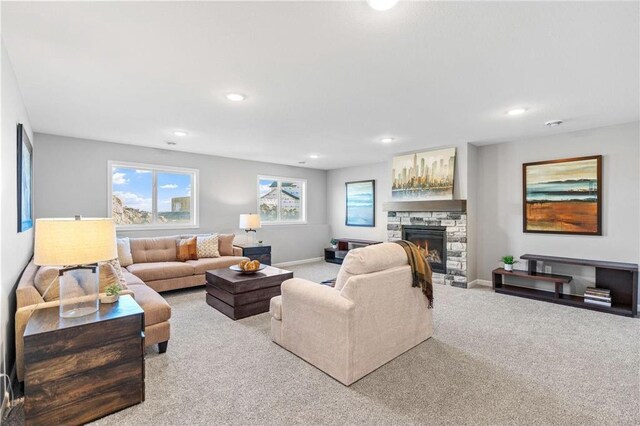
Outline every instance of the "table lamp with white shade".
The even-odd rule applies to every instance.
[[[261,228],[261,222],[259,214],[241,214],[239,220],[239,228],[244,229],[247,234],[248,240],[249,245],[255,245],[255,234],[257,229]]]
[[[98,267],[97,262],[111,260],[117,258],[116,232],[113,219],[103,218],[82,218],[78,215],[74,218],[36,219],[35,236],[34,263],[41,266],[61,266],[59,273],[60,303],[60,316],[66,318],[84,316],[97,311],[99,306],[99,294]]]

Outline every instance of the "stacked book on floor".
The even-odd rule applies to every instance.
[[[611,299],[610,290],[592,287],[587,287],[584,296],[584,302],[589,304],[607,307],[611,307]]]

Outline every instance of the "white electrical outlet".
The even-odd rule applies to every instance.
[[[548,274],[552,273],[552,267],[550,266],[545,266],[545,273],[550,273]]]

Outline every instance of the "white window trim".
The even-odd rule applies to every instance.
[[[108,210],[107,217],[112,217],[113,173],[113,166],[117,167],[141,169],[173,173],[191,174],[191,197],[192,201],[191,212],[193,220],[188,224],[173,224],[161,225],[157,224],[145,225],[116,225],[116,230],[121,231],[154,230],[181,229],[199,229],[199,170],[195,169],[163,165],[110,160],[109,159],[107,172],[108,176]],[[152,186],[152,216],[154,223],[157,215],[157,178],[154,172]]]
[[[270,180],[285,181],[300,182],[302,185],[302,201],[301,206],[303,219],[298,221],[261,221],[261,226],[278,226],[301,225],[307,224],[307,180],[302,178],[288,177],[265,175],[258,175],[256,180],[257,196],[256,195],[257,211],[260,215],[260,180]],[[280,214],[279,209],[277,214]]]

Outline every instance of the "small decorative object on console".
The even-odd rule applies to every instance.
[[[118,301],[122,288],[119,284],[113,284],[105,289],[105,296],[101,296],[100,301],[102,303],[114,303]]]
[[[510,255],[506,255],[501,258],[501,261],[504,265],[504,270],[507,271],[512,271],[513,269],[513,265],[519,262],[520,261],[514,260],[514,257]]]

